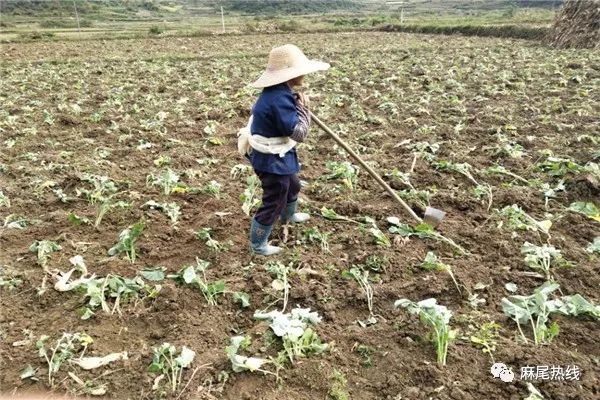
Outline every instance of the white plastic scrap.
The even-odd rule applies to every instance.
[[[255,312],[254,318],[261,320],[271,320],[271,324],[270,327],[277,336],[282,337],[287,336],[291,338],[298,338],[302,336],[306,327],[307,323],[316,324],[320,322],[321,318],[317,312],[311,312],[309,308],[300,308],[291,309],[291,313],[284,314],[279,311],[275,310],[268,313],[258,312],[260,311]]]
[[[57,280],[54,287],[57,291],[63,292],[68,291],[75,289],[81,285],[89,282],[95,278],[95,274],[89,277],[85,277],[85,275],[83,275],[79,278],[69,282],[71,275],[77,270],[74,268],[63,274]]]
[[[107,355],[103,357],[85,357],[73,360],[70,362],[77,365],[85,370],[89,370],[98,368],[119,360],[128,360],[128,355],[126,351],[121,353],[112,353]]]

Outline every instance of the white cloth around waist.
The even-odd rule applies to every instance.
[[[286,153],[297,145],[297,142],[287,136],[281,137],[271,137],[271,138],[259,135],[252,135],[250,129],[253,118],[251,115],[247,125],[238,131],[238,152],[242,155],[249,154],[250,150],[253,149],[261,153],[278,155],[283,158]]]

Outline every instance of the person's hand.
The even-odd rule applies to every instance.
[[[310,100],[307,94],[300,92],[298,93],[296,93],[296,94],[298,101],[304,108],[309,109]]]

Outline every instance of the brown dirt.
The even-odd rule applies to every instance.
[[[472,252],[469,257],[454,257],[449,247],[427,240],[394,241],[392,248],[377,247],[356,225],[328,221],[318,216],[323,205],[355,219],[368,214],[385,230],[385,217],[395,215],[409,222],[388,196],[361,171],[355,192],[333,190],[336,182],[324,182],[318,178],[327,173],[324,160],[341,159],[330,140],[314,129],[307,148],[300,151],[304,163],[301,178],[313,185],[301,194],[313,216],[310,225],[330,234],[331,255],[315,245],[295,245],[293,240],[280,260],[315,270],[317,274],[292,274],[290,304],[316,309],[325,319],[316,329],[323,340],[332,343],[331,352],[298,361],[281,372],[282,384],[259,374],[232,372],[224,350],[233,334],[250,333],[254,342],[262,342],[266,328],[252,318],[252,313],[274,300],[269,291],[271,276],[262,268],[265,260],[247,253],[248,217],[242,213],[238,197],[245,187],[245,179],[228,179],[231,167],[244,161],[236,154],[235,133],[245,120],[252,97],[240,88],[262,68],[264,56],[273,43],[294,41],[312,54],[335,62],[329,78],[314,77],[315,104],[342,93],[362,104],[366,113],[386,120],[383,124],[351,119],[352,106],[316,106],[335,129],[345,129],[348,137],[375,131],[385,134],[381,138],[362,141],[364,157],[385,169],[409,170],[412,159],[410,151],[395,145],[405,139],[443,141],[440,158],[470,162],[477,170],[498,162],[523,176],[549,179],[529,167],[544,147],[584,164],[598,145],[575,139],[575,133],[597,135],[598,90],[580,98],[578,90],[598,89],[598,76],[589,65],[600,62],[597,54],[552,50],[517,41],[375,33],[282,36],[240,37],[97,41],[13,44],[3,46],[2,72],[12,86],[23,80],[24,99],[16,87],[0,97],[9,114],[20,116],[16,125],[3,128],[2,139],[15,138],[18,142],[0,155],[6,170],[0,175],[2,191],[11,198],[11,209],[0,208],[2,220],[9,214],[24,215],[34,223],[22,230],[0,228],[0,264],[6,274],[24,281],[12,291],[0,287],[0,392],[46,390],[46,370],[33,345],[12,347],[28,328],[36,339],[44,333],[58,339],[61,332],[86,332],[94,338],[90,356],[128,350],[130,359],[91,373],[73,369],[82,380],[97,378],[108,385],[107,399],[152,399],[161,397],[151,389],[154,376],[147,371],[153,347],[165,341],[190,347],[198,354],[194,366],[208,364],[196,373],[182,399],[327,399],[335,369],[345,374],[351,399],[522,399],[528,394],[523,380],[508,384],[492,379],[490,358],[467,339],[483,322],[496,321],[502,325],[495,358],[517,370],[524,365],[578,365],[584,372],[579,382],[535,382],[546,398],[578,400],[597,399],[600,394],[600,339],[597,322],[584,318],[556,317],[562,331],[549,346],[519,343],[515,325],[503,315],[500,304],[506,282],[517,283],[520,294],[528,294],[543,281],[527,275],[519,248],[524,241],[540,242],[539,235],[499,229],[485,206],[470,194],[472,184],[458,175],[439,172],[420,160],[410,181],[419,188],[437,188],[431,203],[449,213],[439,230]],[[227,295],[214,307],[208,306],[201,293],[165,280],[159,297],[124,306],[122,316],[99,313],[85,322],[75,313],[82,303],[81,293],[48,291],[42,296],[35,294],[44,276],[28,247],[34,240],[57,240],[64,248],[51,256],[50,267],[67,270],[69,257],[82,253],[91,271],[102,277],[109,273],[132,277],[145,267],[163,266],[172,274],[198,257],[210,261],[209,278],[225,280],[229,290],[249,292],[252,307],[243,310]],[[565,295],[577,293],[599,304],[600,264],[582,249],[600,232],[597,222],[568,212],[553,224],[551,241],[575,266],[553,272]],[[96,209],[80,197],[63,204],[49,189],[35,189],[48,178],[72,198],[84,171],[108,175],[128,189],[135,206],[106,215],[99,228],[67,222],[69,211],[93,220]],[[461,331],[458,339],[450,345],[447,367],[436,366],[434,349],[421,322],[392,306],[399,297],[420,300],[433,296],[454,312],[453,326]],[[220,200],[203,193],[165,196],[156,188],[146,186],[146,175],[160,170],[152,163],[159,155],[170,155],[173,170],[199,169],[201,176],[182,180],[197,188],[214,178],[224,185]],[[373,284],[377,324],[363,329],[355,322],[368,316],[366,302],[357,285],[342,278],[340,272],[374,254],[386,259],[386,269]],[[459,134],[452,131],[456,122],[439,92],[433,92],[428,113],[419,110],[419,100],[427,85],[454,85],[446,75],[452,67],[460,71],[469,123]],[[534,188],[502,185],[502,178],[477,176],[494,186],[494,209],[515,203],[539,219],[544,216],[544,199]],[[491,285],[478,293],[487,302],[474,311],[445,274],[424,272],[418,265],[431,249],[453,266],[457,278],[464,286]],[[516,138],[529,153],[523,161],[491,156],[483,149],[495,140],[495,130],[508,123],[519,126]],[[123,228],[141,219],[146,221],[136,264],[106,255]],[[543,62],[563,66],[574,61],[581,63],[585,87],[561,84]],[[182,215],[177,231],[162,213],[139,208],[150,199],[180,203]],[[558,216],[572,200],[600,201],[597,192],[584,186],[550,202],[550,212]],[[111,105],[97,124],[88,119],[121,89],[128,111],[134,102],[149,109],[138,115]],[[233,241],[230,251],[215,253],[194,237],[192,230],[210,226],[217,241]],[[165,134],[143,129],[138,122],[161,110],[169,111]],[[390,96],[399,109],[399,118],[388,116],[370,96],[375,90]],[[203,129],[208,119],[216,121],[224,146],[205,147]],[[538,122],[545,114],[553,92],[565,108],[550,115],[552,123]],[[82,115],[61,115],[56,104],[81,101]],[[27,364],[40,368],[38,384],[20,380],[19,375]],[[65,367],[58,374],[56,392],[74,389]],[[498,76],[503,71],[511,71],[513,81],[527,84],[516,92]],[[357,345],[372,348],[372,366],[365,366]],[[409,117],[415,117],[419,126],[438,125],[432,134],[417,133]],[[399,75],[394,89],[376,86],[382,79]],[[174,114],[175,100],[188,96],[181,118]],[[44,108],[56,112],[54,126],[44,125]],[[22,108],[34,97],[43,104],[30,114]],[[141,138],[156,145],[146,151],[135,150]],[[104,161],[95,156],[98,147],[113,150]],[[200,166],[195,159],[218,158],[214,166]],[[571,111],[585,99],[584,116]],[[37,135],[24,134],[23,129],[36,125]],[[302,227],[291,232],[300,242]],[[566,135],[557,126],[573,125]],[[192,378],[191,370],[184,373],[184,382]],[[245,59],[255,45],[259,52]],[[37,160],[23,156],[37,152]],[[416,66],[427,70],[414,75]],[[231,213],[220,218],[215,212]]]

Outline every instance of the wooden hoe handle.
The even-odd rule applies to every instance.
[[[408,206],[386,182],[382,179],[380,175],[376,172],[361,159],[359,155],[352,150],[342,139],[329,128],[317,117],[310,111],[309,111],[311,119],[322,129],[329,135],[354,159],[387,191],[397,203],[399,203],[417,222],[421,223],[422,219]]]

